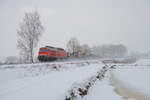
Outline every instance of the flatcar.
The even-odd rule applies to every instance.
[[[38,53],[38,57],[39,61],[52,61],[58,59],[63,59],[67,58],[67,53],[64,49],[60,48],[58,48],[50,46],[47,46],[40,48]]]

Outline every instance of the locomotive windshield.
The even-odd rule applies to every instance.
[[[42,49],[41,47],[40,52],[47,52],[47,49],[43,48]]]

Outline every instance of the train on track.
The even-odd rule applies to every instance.
[[[61,48],[54,47],[50,46],[47,46],[40,48],[38,54],[38,60],[41,61],[52,61],[58,59],[66,59],[68,56],[67,52],[63,49]]]

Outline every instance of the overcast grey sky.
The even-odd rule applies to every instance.
[[[16,46],[17,40],[17,34],[16,30],[19,29],[19,24],[22,20],[25,12],[30,12],[36,10],[40,13],[41,17],[41,21],[45,27],[45,30],[42,36],[38,47],[48,45],[65,48],[65,46],[70,37],[77,37],[81,44],[87,43],[91,46],[97,45],[108,44],[120,44],[120,43],[124,44],[128,47],[130,51],[135,51],[146,52],[150,50],[149,44],[150,42],[150,0],[0,0],[0,57],[5,56],[10,56],[17,55],[18,51]]]

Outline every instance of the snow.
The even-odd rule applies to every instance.
[[[81,100],[101,100],[99,99],[106,100],[124,100],[114,92],[113,87],[108,84],[101,82],[99,82],[90,90],[89,95],[88,95],[84,98]]]
[[[78,61],[62,62],[56,62],[46,63],[30,64],[18,64],[14,65],[16,64],[10,65],[1,65],[0,68],[0,81],[4,81],[16,79],[16,78],[31,77],[35,76],[48,74],[56,71],[59,71],[71,69],[76,69],[76,68],[88,66],[90,64],[101,64],[99,65],[103,64],[101,62],[96,60],[90,60],[92,61],[85,60],[87,61]],[[54,68],[55,67],[57,68]]]
[[[100,62],[100,60],[78,60],[72,61],[74,60],[67,61],[46,63],[28,64],[5,65],[0,65],[0,100],[64,100],[66,95],[71,88],[76,84],[85,83],[90,77],[95,76],[98,71],[105,65]],[[96,82],[89,90],[88,94],[82,98],[79,99],[83,100],[101,100],[99,99],[106,100],[124,100],[124,98],[128,98],[128,100],[150,100],[150,90],[149,86],[150,82],[149,75],[150,77],[150,60],[148,59],[142,59],[133,64],[116,64],[115,69],[112,69],[106,73],[106,75],[104,79],[96,81]],[[107,64],[110,67],[115,64]]]
[[[139,65],[143,66],[141,65],[145,66],[143,65],[148,66],[150,67],[150,59],[141,59],[139,60],[134,64]]]
[[[110,72],[110,76],[108,73],[108,77],[110,78],[110,82],[108,78],[105,77],[105,79],[96,83],[95,86],[92,87],[87,96],[80,100],[97,100],[101,99],[106,100],[143,100],[150,100],[150,87],[149,89],[150,79],[148,78],[150,75],[150,69],[149,64],[150,66],[150,60],[148,59],[142,59],[133,64],[116,64],[115,69],[112,69]],[[110,64],[109,66],[113,65],[114,64]]]
[[[121,69],[113,70],[113,74],[114,74],[116,78],[120,79],[124,84],[124,85],[128,85],[125,87],[130,87],[130,86],[134,88],[138,91],[138,90],[142,92],[148,93],[150,96],[150,88],[148,88],[150,84],[150,79],[146,77],[150,76],[150,68],[146,68],[148,69]]]
[[[86,96],[82,99],[80,100],[101,100],[99,99],[106,100],[123,100],[123,98],[115,93],[114,91],[114,87],[111,86],[109,80],[109,76],[106,76],[104,79],[104,80],[96,82],[96,83],[90,90],[87,96]],[[107,74],[109,74],[108,72]]]
[[[142,60],[145,62],[143,62],[142,66],[122,66],[124,67],[122,68],[119,66],[117,66],[115,70],[114,68],[111,73],[112,83],[116,88],[119,94],[125,97],[130,98],[139,99],[140,97],[140,100],[150,100],[150,88],[149,86],[150,82],[150,78],[148,78],[150,75],[150,67],[146,66],[143,66],[144,65],[146,65],[145,60]]]
[[[65,94],[70,88],[72,84],[76,82],[78,83],[83,81],[90,77],[90,76],[95,75],[95,73],[103,67],[103,65],[101,64],[90,64],[83,67],[78,67],[77,66],[80,64],[75,64],[71,66],[76,66],[77,68],[73,68],[57,71],[53,71],[43,75],[43,74],[37,76],[31,77],[22,76],[18,76],[19,74],[22,75],[19,71],[23,72],[24,69],[19,70],[21,69],[16,68],[16,70],[14,69],[2,69],[0,80],[2,80],[4,81],[0,83],[0,99],[3,100],[11,100],[9,99],[16,100],[58,100],[63,99],[65,98]],[[26,71],[23,73],[27,73]],[[14,73],[14,76],[10,76],[13,75]],[[8,79],[3,79],[6,78]],[[70,63],[69,65],[71,65]],[[17,72],[18,70],[18,74]]]

